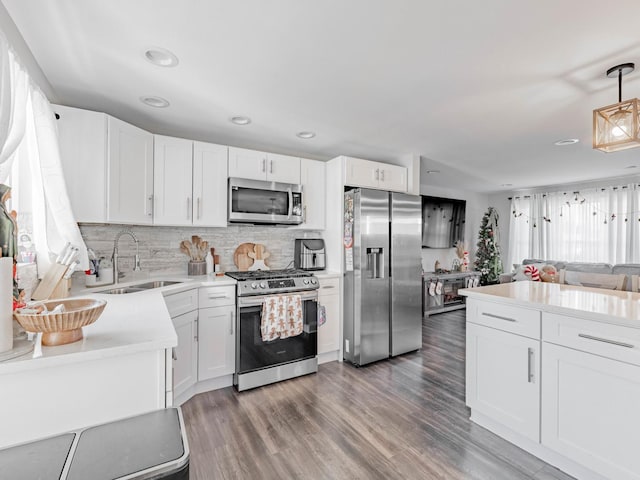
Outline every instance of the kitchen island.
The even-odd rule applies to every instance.
[[[227,277],[218,278],[204,277],[171,277],[177,284],[124,295],[111,295],[97,292],[114,287],[108,286],[74,293],[108,301],[105,310],[95,323],[83,328],[84,339],[67,345],[44,347],[37,341],[33,353],[0,363],[0,447],[19,443],[95,424],[102,423],[172,405],[173,394],[172,363],[172,349],[177,346],[177,335],[164,298],[203,286],[234,285],[234,281]],[[127,287],[126,282],[118,287]]]
[[[466,403],[471,409],[471,420],[579,479],[640,479],[640,458],[636,451],[640,438],[640,302],[640,293],[525,281],[461,290],[467,296],[466,367]]]

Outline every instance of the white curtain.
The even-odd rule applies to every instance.
[[[519,263],[526,258],[580,262],[629,263],[640,263],[640,189],[636,184],[600,188],[577,192],[564,192],[542,193],[512,198],[511,209],[509,259],[510,263]]]
[[[49,102],[37,86],[32,83],[28,74],[18,61],[1,31],[0,34],[0,97],[2,101],[0,105],[0,182],[12,186],[12,199],[11,208],[17,210],[21,217],[30,219],[37,256],[39,275],[43,275],[52,262],[52,258],[69,242],[80,249],[78,270],[89,269],[89,264],[85,245],[72,212],[63,175],[54,115]]]

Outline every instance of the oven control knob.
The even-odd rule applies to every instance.
[[[303,284],[307,285],[309,284],[309,280],[305,278],[304,280],[303,278]]]
[[[257,284],[255,283],[251,283],[251,287],[252,289],[256,289],[257,288]]]
[[[314,278],[313,278],[310,280],[311,284],[315,285],[317,282],[318,281]]]
[[[261,282],[259,285],[261,289],[267,288],[266,287],[266,286],[264,282]]]

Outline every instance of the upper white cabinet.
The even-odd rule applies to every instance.
[[[228,146],[193,141],[193,154],[193,225],[227,227],[227,164]]]
[[[229,147],[229,156],[228,171],[229,177],[233,177],[286,183],[299,184],[301,179],[300,172],[301,172],[300,159],[296,157],[269,153],[233,147]]]
[[[152,224],[153,166],[153,138],[152,134],[105,114],[63,106],[53,105],[54,110],[60,117],[57,123],[61,157],[67,188],[75,217],[78,222],[96,223]]]
[[[324,230],[326,210],[325,206],[326,200],[326,173],[325,162],[307,159],[300,159],[301,183],[303,187],[303,223],[295,228],[301,229],[314,230]]]
[[[226,226],[226,198],[227,147],[219,145],[157,135],[154,139],[154,225],[175,225]]]
[[[108,158],[107,221],[115,223],[138,224],[151,224],[153,219],[152,203],[153,199],[153,135],[141,129],[113,117],[108,116]]]
[[[154,224],[163,225],[191,225],[193,213],[192,176],[192,161],[193,141],[163,136],[154,135]]]
[[[380,189],[390,191],[407,192],[407,168],[400,166],[349,157],[344,157],[345,179],[345,184],[351,186],[355,186]]]

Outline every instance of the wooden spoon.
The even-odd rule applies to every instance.
[[[182,240],[180,244],[180,250],[184,253],[189,256],[191,260],[193,260],[192,247],[192,243],[188,240]]]

